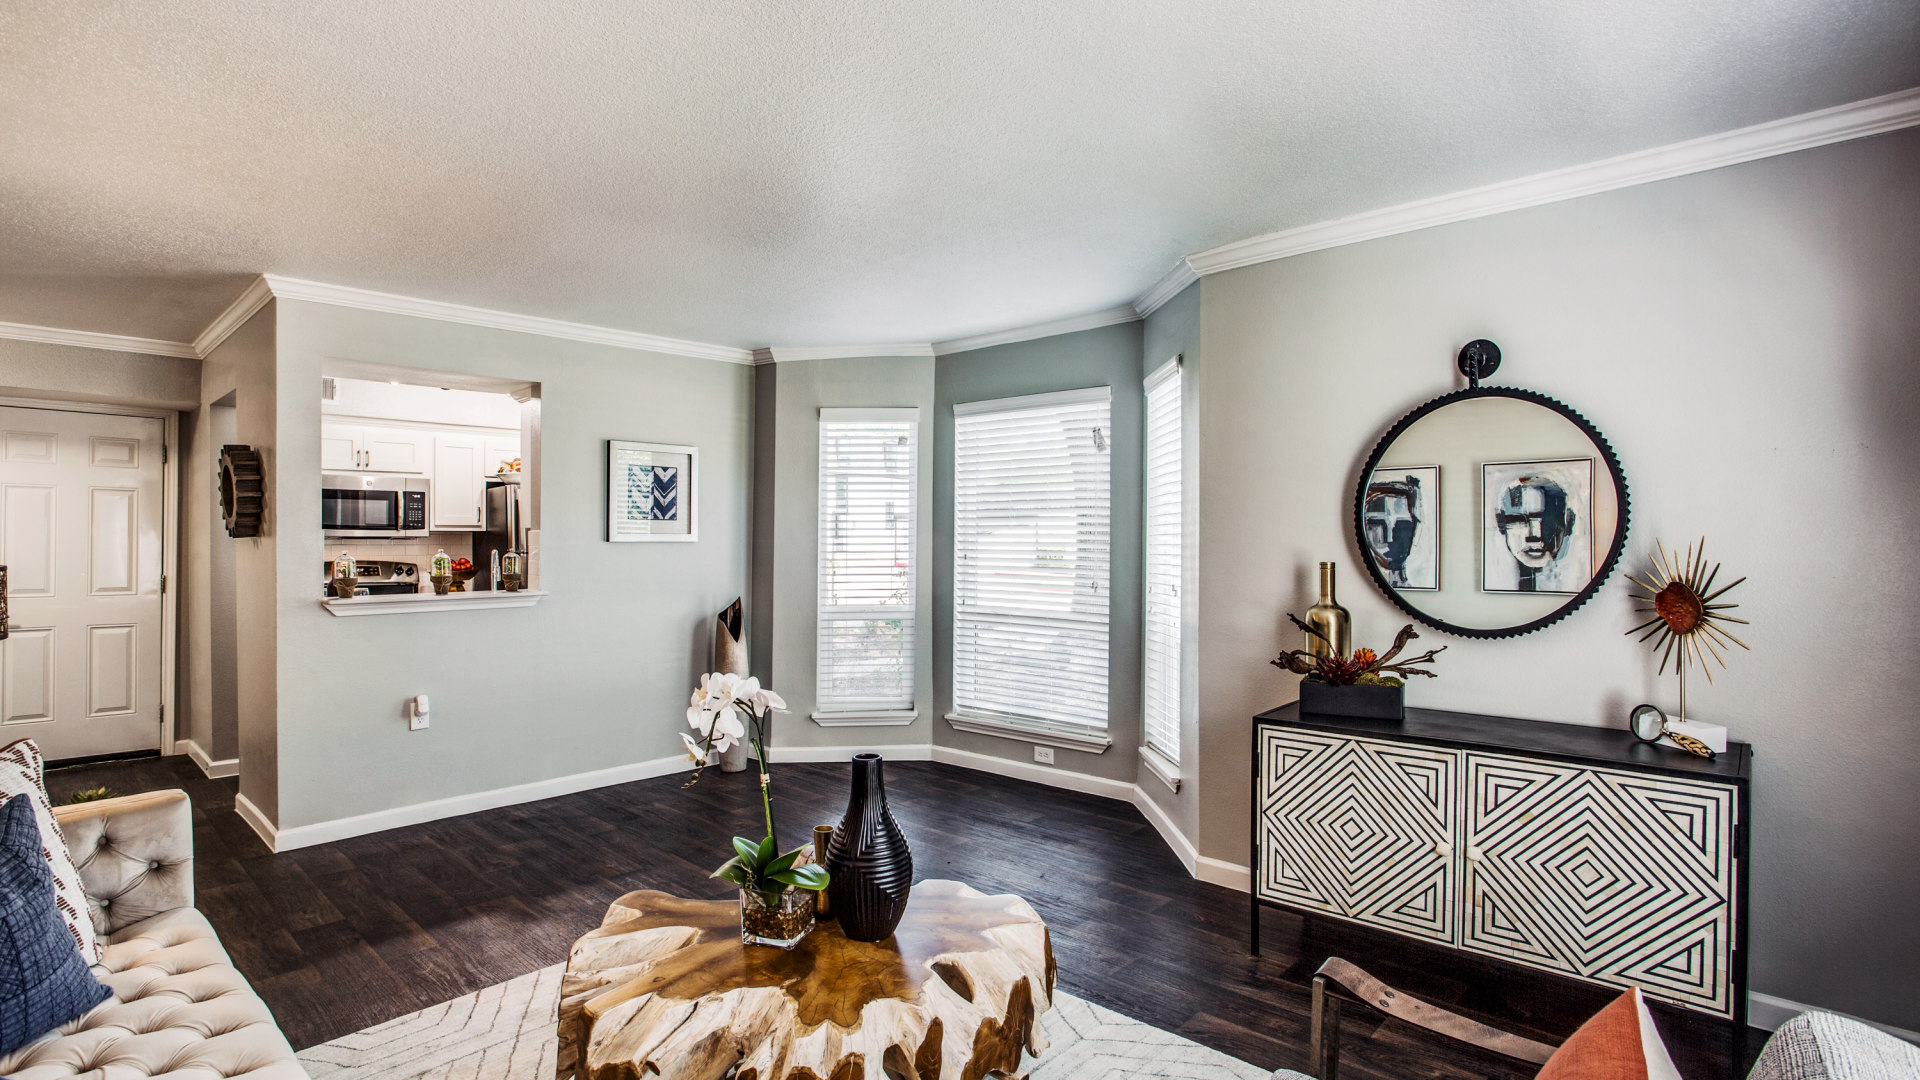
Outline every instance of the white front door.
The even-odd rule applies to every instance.
[[[7,567],[8,636],[0,642],[0,744],[31,736],[49,760],[154,749],[160,745],[161,695],[163,420],[29,408],[0,407],[0,565]]]

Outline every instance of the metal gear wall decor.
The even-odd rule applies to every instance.
[[[224,525],[229,536],[236,539],[259,536],[264,511],[265,493],[264,469],[261,454],[248,445],[229,444],[222,447],[220,459],[220,496]]]

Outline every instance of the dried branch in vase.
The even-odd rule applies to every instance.
[[[1289,650],[1269,663],[1295,673],[1314,677],[1331,685],[1370,685],[1403,686],[1405,676],[1435,677],[1436,673],[1419,666],[1433,663],[1446,646],[1395,662],[1407,643],[1419,637],[1411,623],[1399,631],[1390,649],[1383,655],[1376,655],[1373,650],[1364,648],[1355,651],[1351,657],[1316,656],[1305,650]],[[1325,636],[1289,612],[1288,619],[1309,635],[1325,641]]]

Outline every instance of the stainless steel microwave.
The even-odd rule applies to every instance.
[[[428,515],[429,479],[416,475],[369,473],[322,473],[322,521],[324,534],[330,536],[385,537],[423,537],[429,534]]]

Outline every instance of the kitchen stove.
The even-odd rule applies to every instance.
[[[370,560],[356,562],[359,580],[355,596],[411,594],[419,592],[424,577],[415,563]],[[332,561],[323,562],[322,596],[330,599],[335,595],[331,587]]]

